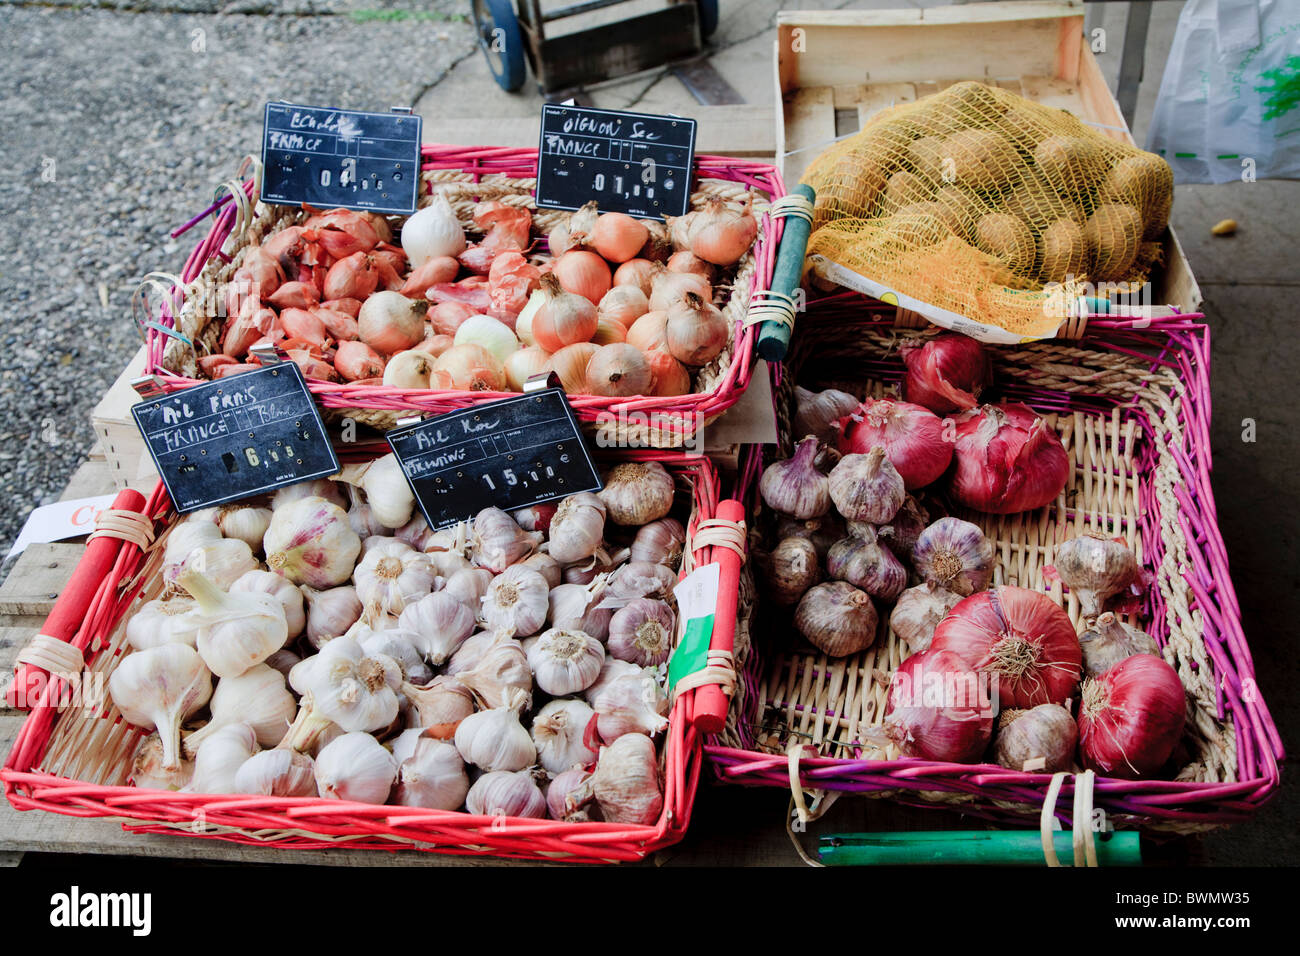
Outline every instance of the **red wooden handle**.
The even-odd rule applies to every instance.
[[[90,605],[98,589],[113,567],[124,541],[116,537],[102,536],[89,542],[83,555],[43,625],[39,633],[69,643],[84,621]],[[8,691],[7,701],[10,707],[29,709],[48,679],[46,670],[23,663],[16,668],[14,680]],[[145,498],[137,491],[125,488],[117,495],[110,508],[142,512],[146,506]]]
[[[718,601],[710,649],[731,651],[734,645],[739,583],[742,558],[729,548],[714,545],[711,559],[720,566]],[[721,732],[724,727],[730,699],[717,684],[707,684],[696,689],[694,715],[695,726],[701,733],[714,734]],[[736,522],[742,522],[746,514],[740,502],[728,499],[720,502],[716,514],[719,519]]]

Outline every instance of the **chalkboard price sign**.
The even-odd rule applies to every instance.
[[[131,411],[177,510],[182,513],[246,498],[299,482],[329,476],[340,469],[314,401],[296,364],[284,362],[136,403]]]
[[[552,388],[435,417],[391,430],[386,435],[430,527],[439,529],[473,517],[482,509],[493,506],[508,511],[603,487],[599,474],[589,454],[574,415],[562,389]]]
[[[264,166],[261,199],[269,203],[289,205],[304,203],[321,208],[342,207],[383,213],[408,215],[415,212],[420,179],[422,118],[409,112],[376,113],[311,107],[276,102],[265,105],[262,159]]]
[[[619,211],[642,219],[684,215],[688,211],[691,192],[696,121],[687,118],[549,104],[543,107],[539,149],[536,203],[539,207],[574,210],[593,200],[601,211]]]

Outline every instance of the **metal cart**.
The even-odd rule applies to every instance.
[[[625,3],[631,0],[582,0],[544,13],[538,0],[471,0],[472,14],[481,46],[497,84],[510,93],[521,89],[526,77],[525,57],[530,64],[542,93],[572,88],[584,83],[626,75],[700,54],[704,41],[718,25],[718,0],[670,0],[662,9],[549,39],[545,34],[545,24]]]

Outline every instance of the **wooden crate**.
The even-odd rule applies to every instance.
[[[145,351],[143,345],[92,411],[92,422],[109,469],[114,489],[130,487],[147,495],[157,481],[157,473],[142,437],[130,413],[130,408],[140,397],[131,387],[130,381],[144,375]]]
[[[1128,144],[1135,144],[1083,32],[1083,3],[1072,2],[1001,2],[918,9],[779,13],[775,61],[777,91],[782,107],[777,119],[776,149],[788,188],[799,181],[806,167],[835,140],[857,132],[867,119],[883,109],[938,92],[958,82],[973,80],[1007,89],[1046,105],[1069,110],[1100,133]],[[1163,240],[1166,262],[1151,274],[1153,302],[1197,312],[1203,298],[1172,227]]]

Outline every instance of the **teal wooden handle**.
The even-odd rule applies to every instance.
[[[1045,866],[1040,831],[930,831],[887,833],[841,834],[822,836],[819,842],[819,860],[827,866],[970,865]],[[1137,831],[1113,831],[1094,835],[1098,866],[1137,866],[1142,863]],[[1072,832],[1061,830],[1053,833],[1054,847],[1062,866],[1073,865]]]
[[[804,256],[811,231],[811,223],[799,216],[789,216],[785,220],[782,238],[773,272],[771,291],[787,296],[793,296],[798,288],[803,269]],[[757,344],[757,352],[760,357],[771,362],[783,362],[788,349],[793,328],[777,320],[766,320],[761,324]],[[814,189],[806,185],[800,184],[794,187],[792,194],[803,195],[810,203],[815,201]]]

